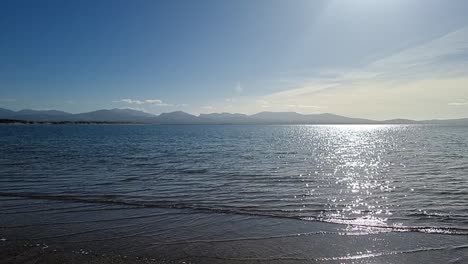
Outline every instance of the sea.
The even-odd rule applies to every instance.
[[[112,208],[132,208],[134,213],[119,216],[130,218],[143,215],[150,209],[181,212],[186,217],[192,215],[222,215],[224,223],[243,217],[267,219],[283,219],[304,223],[324,223],[348,227],[367,232],[439,234],[449,236],[468,236],[468,127],[432,125],[2,125],[0,129],[0,201],[4,201],[2,214],[9,214],[9,220],[0,221],[4,230],[15,225],[15,213],[30,212],[29,220],[22,220],[24,226],[35,226],[34,212],[55,212],[59,209],[73,210],[73,214],[90,214],[90,205],[96,211]],[[40,208],[34,205],[44,202],[50,203]],[[26,203],[17,201],[34,201]]]

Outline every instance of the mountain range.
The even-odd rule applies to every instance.
[[[249,115],[234,113],[217,113],[194,115],[180,111],[165,113],[159,115],[155,115],[141,111],[129,109],[106,109],[83,113],[75,114],[54,110],[35,110],[27,109],[16,111],[0,108],[0,119],[32,121],[39,122],[61,122],[65,121],[70,122],[114,122],[137,123],[164,124],[436,124],[459,125],[468,125],[468,118],[460,119],[434,120],[426,120],[420,121],[405,119],[396,119],[380,121],[358,118],[347,117],[328,113],[318,114],[302,114],[294,112],[261,112],[253,115]]]

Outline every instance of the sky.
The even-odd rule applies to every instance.
[[[303,113],[333,113],[347,116],[377,119],[403,118],[420,119],[468,117],[468,0],[393,0],[385,1],[363,0],[296,1],[276,0],[236,0],[186,1],[118,0],[44,1],[6,0],[0,3],[0,107],[14,110],[27,109],[56,109],[74,113],[113,108],[132,108],[156,114],[179,110],[191,113],[231,112],[250,114],[263,111],[291,111]]]

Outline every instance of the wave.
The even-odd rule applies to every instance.
[[[433,247],[425,247],[407,250],[393,251],[381,252],[371,253],[373,252],[353,255],[348,255],[340,257],[323,258],[315,259],[318,261],[325,261],[346,260],[355,260],[373,258],[384,256],[394,255],[407,254],[422,252],[437,251],[441,251],[449,249],[457,250],[464,249],[468,248],[468,245],[458,245],[456,246]]]
[[[395,224],[390,225],[382,221],[377,218],[367,217],[348,219],[336,218],[308,217],[298,216],[287,210],[262,209],[247,207],[243,208],[229,207],[215,207],[208,205],[199,204],[177,201],[167,201],[163,200],[153,201],[125,199],[120,196],[114,195],[82,195],[60,194],[35,193],[25,192],[17,193],[5,192],[0,192],[0,197],[20,198],[50,200],[88,203],[109,204],[138,207],[143,207],[169,209],[187,209],[202,212],[245,215],[269,217],[295,219],[305,221],[313,221],[344,225],[352,228],[356,231],[360,231],[375,232],[417,232],[431,234],[464,235],[468,235],[468,228],[458,227],[417,226],[407,226]]]
[[[370,232],[415,232],[431,234],[463,235],[468,235],[468,229],[460,227],[447,227],[425,226],[407,226],[399,224],[388,224],[381,220],[376,218],[370,217],[364,217],[351,219],[321,218],[323,219],[311,218],[307,217],[305,218],[300,218],[303,220],[309,220],[325,222],[345,225],[353,227],[357,231],[366,229]]]
[[[343,256],[335,257],[310,258],[304,257],[283,256],[271,257],[228,257],[212,256],[198,255],[195,257],[201,257],[218,259],[223,260],[248,261],[286,261],[290,260],[297,261],[305,261],[322,262],[352,260],[360,260],[373,259],[386,256],[412,254],[422,252],[434,252],[448,250],[460,250],[467,249],[468,245],[458,245],[456,246],[434,247],[423,247],[414,249],[389,251],[375,252],[370,251],[352,255],[352,254]]]

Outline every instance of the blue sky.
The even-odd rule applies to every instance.
[[[330,112],[345,115],[381,119],[398,117],[419,119],[468,117],[468,1],[397,0],[389,1],[300,1],[259,0],[214,1],[121,1],[117,0],[99,1],[19,1],[2,1],[0,11],[0,107],[15,109],[57,109],[73,112],[82,112],[105,108],[132,108],[157,113],[181,110],[192,113],[227,112],[293,111],[307,113]]]

